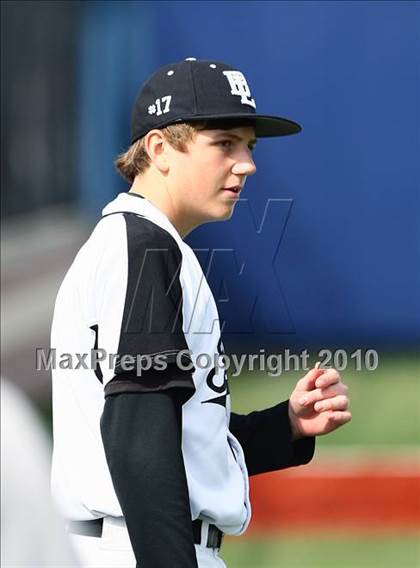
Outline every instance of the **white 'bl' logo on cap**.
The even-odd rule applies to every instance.
[[[256,109],[256,103],[251,97],[251,93],[249,87],[245,78],[243,74],[239,71],[233,70],[229,71],[223,71],[223,73],[227,78],[229,82],[231,89],[231,95],[241,96],[241,103],[251,106]]]

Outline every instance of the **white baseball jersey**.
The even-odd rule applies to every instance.
[[[193,251],[181,238],[166,216],[146,199],[134,194],[122,193],[103,210],[103,217],[79,252],[65,277],[57,297],[53,319],[51,347],[56,350],[53,374],[53,422],[54,444],[52,474],[53,491],[67,519],[86,520],[106,516],[123,516],[113,488],[100,433],[100,421],[104,405],[104,395],[120,392],[158,390],[180,386],[191,389],[192,395],[183,406],[182,447],[189,491],[192,519],[200,518],[215,524],[226,534],[241,534],[249,523],[251,513],[247,472],[242,448],[229,430],[230,398],[225,372],[204,364],[222,350],[219,320],[216,304],[200,265]],[[175,373],[170,382],[148,384],[146,374],[136,377],[135,381],[125,381],[122,360],[146,355],[156,364],[164,360],[185,367],[194,365],[191,378],[185,373]],[[95,366],[90,365],[90,354],[96,347],[105,359]]]

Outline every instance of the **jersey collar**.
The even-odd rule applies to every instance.
[[[107,204],[102,211],[102,215],[107,215],[111,213],[124,212],[131,212],[143,216],[169,232],[177,241],[183,241],[177,230],[164,213],[149,201],[141,195],[123,192],[119,194],[114,200]]]

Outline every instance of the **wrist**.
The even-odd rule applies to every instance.
[[[291,404],[289,399],[288,411],[291,434],[291,437],[293,442],[303,438],[303,436],[299,429],[298,425],[297,424],[297,420],[292,408]]]

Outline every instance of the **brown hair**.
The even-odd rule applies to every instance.
[[[173,124],[160,129],[171,146],[178,151],[183,152],[187,152],[187,144],[192,141],[197,131],[208,129],[228,129],[243,126],[253,126],[252,121],[244,119],[216,120],[205,121],[186,123]],[[145,149],[144,144],[144,136],[131,145],[127,151],[119,155],[115,161],[115,167],[123,178],[129,183],[133,183],[136,176],[145,172],[150,164],[150,158]]]
[[[115,165],[118,171],[126,181],[132,184],[136,176],[143,173],[150,166],[150,158],[144,146],[144,136],[131,145],[127,151],[119,155],[115,161]],[[167,126],[161,129],[166,139],[173,148],[181,152],[186,152],[187,148],[187,143],[193,140],[194,135],[198,129],[202,129],[203,123],[190,124],[188,123],[181,123]]]

